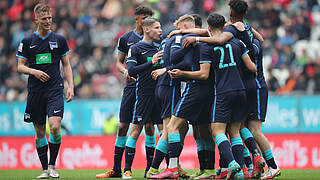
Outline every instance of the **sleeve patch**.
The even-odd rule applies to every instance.
[[[131,47],[128,52],[128,57],[127,58],[131,57]]]
[[[22,52],[23,47],[23,43],[22,42],[19,44],[18,51],[21,52]]]
[[[182,36],[176,36],[175,43],[176,43],[180,44],[181,42],[181,40]]]

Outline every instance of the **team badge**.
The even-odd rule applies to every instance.
[[[54,48],[58,48],[58,46],[57,42],[49,42],[50,49],[53,50]]]

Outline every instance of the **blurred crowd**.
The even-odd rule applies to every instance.
[[[53,23],[52,30],[66,37],[71,50],[70,59],[74,77],[76,98],[120,98],[125,81],[121,74],[115,69],[117,41],[121,35],[134,28],[134,9],[140,4],[147,4],[155,10],[155,16],[160,19],[164,35],[168,34],[173,28],[172,24],[178,16],[188,13],[200,13],[204,19],[209,13],[216,10],[228,17],[228,7],[225,0],[67,0],[57,0],[53,1],[43,0],[51,5],[53,14]],[[269,90],[278,94],[284,94],[298,92],[313,94],[320,91],[320,53],[317,49],[320,45],[320,7],[317,0],[254,0],[248,1],[250,7],[247,19],[265,38],[264,46],[265,74],[268,80]],[[22,101],[26,99],[26,84],[27,76],[17,73],[15,56],[18,45],[22,38],[30,34],[35,30],[36,26],[33,20],[33,0],[0,0],[0,101],[12,101],[17,100]]]

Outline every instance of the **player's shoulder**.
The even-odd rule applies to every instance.
[[[237,38],[234,37],[227,42],[228,43],[235,46],[242,46],[246,47],[245,43],[241,40]]]
[[[31,42],[34,37],[34,33],[32,33],[27,35],[20,41],[23,43]]]
[[[63,35],[53,32],[52,33],[52,37],[53,35],[56,39],[61,40],[65,40],[66,39]]]
[[[124,33],[121,37],[120,35],[120,39],[127,39],[131,36],[133,35],[133,31],[131,31]]]

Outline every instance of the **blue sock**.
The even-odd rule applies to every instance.
[[[248,148],[244,147],[243,150],[243,154],[246,167],[250,167],[252,163],[252,158],[251,160],[250,154]]]
[[[132,163],[135,155],[135,153],[137,139],[133,139],[130,135],[126,143],[125,152],[125,165],[124,172],[129,170],[130,172],[131,170]]]
[[[47,170],[48,168],[48,159],[47,155],[48,147],[48,143],[45,135],[42,139],[36,139],[35,142],[38,156],[40,160],[42,167],[43,170]]]
[[[146,153],[147,165],[145,170],[148,171],[150,169],[154,155],[155,147],[155,136],[150,136],[146,135],[145,146]]]
[[[125,136],[117,136],[116,138],[114,154],[114,163],[113,170],[117,172],[115,173],[121,172],[121,165],[123,153],[124,152],[127,139],[127,137]]]
[[[267,150],[263,152],[263,156],[265,159],[268,166],[268,167],[272,167],[273,169],[277,169],[277,166],[274,160],[273,154],[271,149]]]
[[[156,152],[153,160],[152,163],[151,167],[157,169],[159,169],[159,167],[161,163],[166,155],[168,151],[168,142],[160,138],[156,147]]]
[[[61,143],[61,137],[60,133],[58,136],[53,136],[51,133],[49,136],[49,142],[50,156],[49,165],[55,165],[57,156],[58,155]]]
[[[240,134],[242,139],[243,139],[246,146],[249,150],[252,155],[255,156],[259,155],[259,152],[256,144],[252,134],[248,128],[244,128],[240,130]]]
[[[232,138],[231,141],[232,150],[234,157],[236,161],[240,166],[242,169],[244,164],[243,150],[243,146],[242,139],[239,137],[235,137],[237,138]]]
[[[180,135],[179,133],[171,133],[173,134],[168,134],[168,144],[169,158],[175,158],[179,157],[180,154],[182,149]]]
[[[231,151],[231,147],[229,142],[225,134],[222,133],[222,134],[217,135],[215,139],[216,142],[219,150],[219,152],[221,156],[222,157],[223,157],[226,163],[227,164],[228,164],[235,159],[234,158],[234,157]]]

